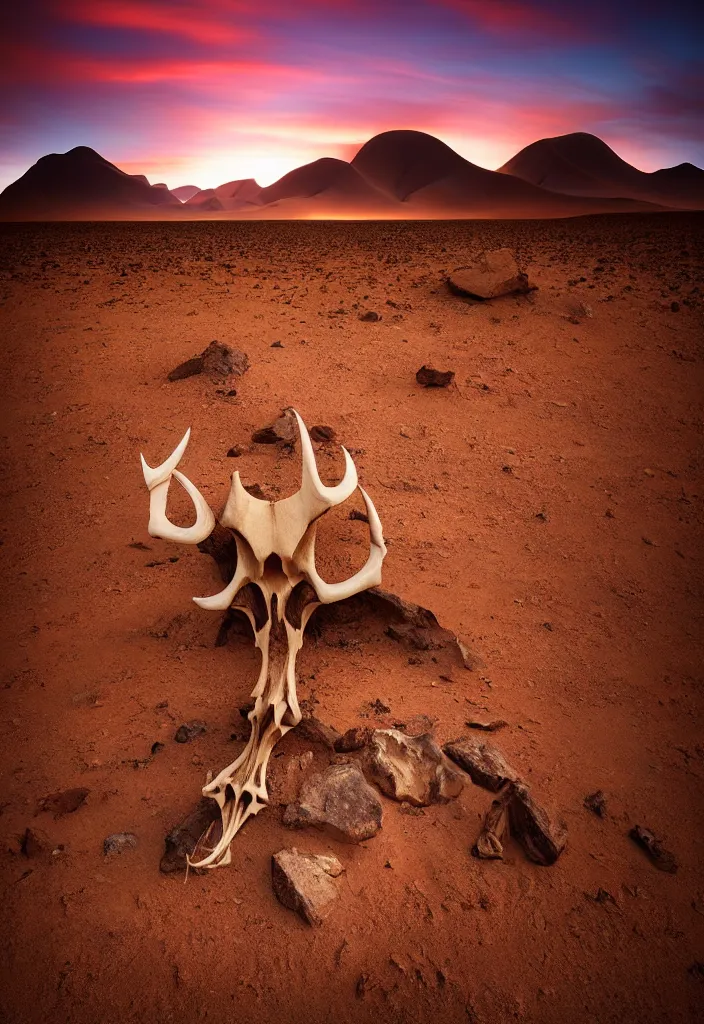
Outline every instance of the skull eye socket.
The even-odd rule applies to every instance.
[[[232,607],[246,609],[250,611],[254,619],[254,627],[257,632],[262,629],[269,619],[269,614],[265,598],[260,588],[254,583],[251,582],[242,588],[237,594],[232,604]]]
[[[300,581],[293,589],[286,603],[285,616],[289,624],[295,629],[301,629],[302,614],[305,607],[310,603],[318,600],[317,594],[312,586],[306,581]]]

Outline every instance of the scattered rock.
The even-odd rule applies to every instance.
[[[652,831],[637,825],[629,831],[629,837],[646,853],[654,866],[659,870],[673,874],[677,872],[678,866],[675,856],[663,846],[661,841],[656,839]]]
[[[508,726],[508,722],[502,719],[491,720],[487,722],[472,719],[465,722],[466,726],[473,729],[490,732],[497,731]]]
[[[295,443],[298,429],[292,409],[285,409],[272,425],[256,430],[252,435],[252,441],[258,444],[275,444],[280,443],[291,446]]]
[[[599,817],[604,819],[606,812],[606,803],[603,791],[599,790],[586,796],[583,802],[585,808],[591,811]]]
[[[208,347],[199,355],[188,360],[178,366],[167,375],[170,382],[178,381],[199,374],[204,373],[213,378],[223,379],[231,375],[241,375],[249,368],[249,362],[245,353],[217,341],[212,341]]]
[[[51,858],[54,845],[47,834],[43,831],[39,829],[27,828],[21,840],[20,849],[22,854],[29,859],[42,859],[46,860]]]
[[[446,743],[443,747],[444,752],[469,775],[474,783],[496,793],[507,783],[517,779],[517,774],[508,764],[501,753],[494,747],[487,743],[482,743],[466,738],[462,738]]]
[[[541,865],[548,866],[554,863],[565,848],[567,834],[566,825],[561,820],[557,820],[535,802],[524,784],[517,782],[511,784],[508,806],[509,825],[512,834],[520,843],[529,859]]]
[[[137,848],[138,842],[137,836],[131,833],[116,833],[109,836],[104,840],[103,847],[103,851],[106,856],[123,853],[128,850]]]
[[[449,290],[456,295],[486,300],[510,294],[525,294],[537,287],[529,282],[527,275],[520,271],[512,253],[507,247],[487,252],[473,265],[456,269],[447,279]]]
[[[372,728],[361,726],[357,726],[348,730],[335,741],[334,748],[337,753],[347,753],[359,750],[365,747],[370,743],[373,733]]]
[[[363,322],[376,322],[381,320],[381,316],[377,312],[369,310],[359,315],[359,320]]]
[[[416,379],[419,385],[427,388],[432,387],[444,388],[449,386],[453,380],[455,375],[454,371],[440,371],[424,365],[416,372]]]
[[[200,841],[206,837],[213,825],[220,826],[220,810],[216,801],[210,798],[202,798],[196,808],[178,825],[169,832],[165,840],[165,851],[160,862],[160,872],[169,873],[185,870],[187,866],[187,857],[192,855]]]
[[[367,515],[358,510],[354,509],[350,511],[348,518],[352,521],[360,521],[369,524],[369,519]]]
[[[273,348],[283,349],[284,347],[283,343],[279,340],[278,340],[273,343],[272,343],[270,347]]]
[[[670,310],[673,312],[679,312],[680,308],[680,304],[676,301],[672,301],[670,305]]]
[[[330,911],[334,900],[338,898],[338,889],[333,880],[345,870],[335,856],[325,856],[299,852],[295,847],[277,852],[272,856],[272,886],[277,899],[285,906],[299,914],[306,922],[313,926],[319,926]]]
[[[391,708],[384,703],[378,698],[371,702],[369,702],[367,706],[375,715],[380,716],[387,714],[391,711]]]
[[[227,452],[227,457],[236,458],[241,457],[243,453],[243,450],[240,446],[236,445],[230,448]]]
[[[482,830],[472,850],[472,855],[482,859],[501,859],[503,855],[503,840],[508,824],[508,800],[506,794],[502,794],[499,798],[493,801],[485,817]]]
[[[336,433],[332,427],[323,425],[316,425],[311,427],[309,433],[312,440],[316,442],[328,442],[334,440],[336,436]]]
[[[366,758],[366,768],[370,777],[385,794],[398,801],[406,801],[417,806],[426,806],[433,803],[446,802],[459,795],[463,787],[463,780],[445,758],[441,750],[428,734],[411,738],[397,729],[374,730]]]
[[[88,788],[75,788],[69,790],[52,794],[42,799],[39,804],[39,810],[53,813],[56,819],[70,813],[74,812],[81,807],[90,791]]]
[[[206,731],[207,727],[205,722],[198,720],[194,720],[181,725],[176,732],[174,737],[175,741],[182,744],[190,742]]]
[[[584,894],[586,898],[596,903],[601,904],[610,903],[616,907],[618,904],[613,895],[602,887],[599,887],[596,893],[592,895],[591,893],[585,892]]]
[[[152,756],[156,754],[161,750],[164,749],[165,744],[159,741],[155,741],[151,746],[150,751]]]
[[[297,802],[287,808],[282,822],[289,827],[304,827],[312,825],[326,832],[339,841],[351,843],[359,843],[375,836],[381,827],[382,819],[382,808],[377,794],[367,782],[359,768],[351,764],[334,764],[319,774],[313,775],[304,782]]]
[[[411,625],[426,635],[429,640],[428,649],[437,649],[452,646],[459,652],[466,669],[473,670],[486,667],[480,657],[472,652],[464,642],[449,630],[441,626],[433,612],[423,607],[404,600],[397,595],[378,588],[372,588],[357,596],[358,601],[370,607],[375,611],[390,613],[399,621]]]
[[[313,743],[318,743],[330,750],[336,750],[336,743],[340,738],[340,734],[332,727],[322,722],[315,716],[304,716],[297,728],[297,735]]]

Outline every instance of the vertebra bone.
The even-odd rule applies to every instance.
[[[296,695],[295,663],[306,625],[316,607],[346,598],[381,582],[381,566],[386,553],[381,524],[373,502],[360,486],[370,526],[370,554],[364,567],[347,581],[331,585],[322,580],[315,567],[315,542],[318,519],[331,508],[347,500],[359,484],[353,459],[344,448],[345,474],[336,486],[325,486],[320,479],[310,438],[301,417],[294,410],[300,433],[303,466],[301,488],[293,495],[276,503],[258,499],[246,492],[236,471],[232,476],[231,491],[219,523],[233,532],[237,550],[237,563],[232,580],[219,594],[193,600],[205,610],[238,609],[249,618],[262,659],[259,679],[252,694],[256,704],[250,713],[251,731],[248,743],[238,758],[203,788],[203,794],[217,800],[221,814],[221,832],[216,839],[213,825],[202,837],[190,863],[197,868],[212,868],[230,863],[230,843],[243,824],[267,804],[266,769],[274,744],[302,719]],[[199,544],[214,528],[213,514],[195,487],[176,470],[190,437],[190,429],[174,452],[160,467],[151,470],[141,457],[145,478],[150,491],[150,535]],[[197,512],[196,524],[186,530],[175,526],[166,518],[166,494],[172,474],[181,482],[193,499]]]

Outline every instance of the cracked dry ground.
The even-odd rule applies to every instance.
[[[2,227],[3,634],[0,850],[3,877],[0,1006],[5,1022],[368,1021],[690,1022],[704,1001],[704,862],[702,700],[702,214],[660,215],[547,222],[14,225]],[[389,543],[383,587],[430,608],[482,656],[486,669],[449,671],[361,623],[309,637],[299,660],[300,693],[337,730],[431,716],[439,743],[461,736],[468,717],[502,718],[508,723],[494,741],[544,804],[557,809],[569,827],[568,847],[553,868],[531,865],[511,839],[502,862],[482,862],[469,855],[492,796],[468,781],[460,798],[411,816],[385,798],[382,831],[358,848],[283,827],[281,805],[330,755],[291,732],[271,759],[272,804],[235,838],[232,867],[184,879],[159,873],[165,833],[196,803],[207,769],[221,770],[242,745],[242,706],[257,676],[256,652],[240,637],[214,648],[219,619],[189,600],[221,589],[214,563],[196,550],[152,540],[146,533],[148,502],[137,455],[159,463],[192,424],[192,440],[182,466],[217,512],[234,468],[276,498],[298,486],[299,457],[249,440],[289,404],[311,424],[328,424],[354,453],[362,482],[377,504]],[[321,928],[309,928],[271,894],[271,855],[291,846],[339,857],[345,867],[335,908]],[[447,294],[443,274],[488,248],[510,246],[540,288],[533,296],[474,304]],[[203,376],[168,384],[166,373],[215,338],[246,351],[252,365],[228,398]],[[341,580],[366,558],[366,526],[347,517],[356,499],[325,517],[319,558],[322,575]],[[657,871],[627,833],[637,824],[652,831],[678,859],[677,874]],[[48,794],[80,786],[90,791],[78,810],[57,818],[37,807]],[[414,374],[423,363],[457,374],[448,390],[421,390]],[[57,855],[27,857],[19,848],[27,827],[45,830]],[[102,840],[115,831],[136,833],[138,847],[106,860]],[[343,466],[337,445],[319,445],[321,472],[332,482]],[[175,729],[194,718],[208,726],[191,744],[174,743]],[[601,788],[607,801],[603,819],[583,806],[584,797]],[[174,519],[186,523],[187,503],[174,494]]]

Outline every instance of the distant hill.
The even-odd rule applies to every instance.
[[[500,172],[555,192],[588,197],[629,198],[681,208],[704,208],[704,172],[690,163],[649,173],[641,171],[622,159],[602,139],[587,133],[573,133],[538,141],[526,147],[500,168]]]
[[[180,202],[185,203],[200,191],[199,187],[191,185],[183,185],[170,190],[172,195],[174,195]]]
[[[625,202],[603,203],[560,195],[515,177],[482,168],[466,160],[435,137],[417,131],[392,131],[378,135],[363,146],[352,162],[352,166],[379,189],[409,206],[409,215],[414,216],[411,210],[428,215],[510,218],[568,216],[592,212],[646,209],[642,203]]]
[[[288,200],[310,200],[315,210],[323,206],[331,209],[338,208],[345,213],[357,212],[361,216],[375,212],[380,213],[394,205],[389,198],[381,193],[350,164],[342,160],[331,158],[323,158],[291,171],[273,184],[261,190],[258,196],[258,203],[263,206]]]
[[[579,133],[542,140],[525,148],[496,172],[469,162],[436,137],[419,131],[400,130],[381,133],[364,144],[351,162],[325,157],[295,169],[264,189],[252,178],[238,178],[207,190],[188,185],[169,191],[165,184],[151,185],[144,175],[128,175],[86,146],[42,158],[0,195],[0,220],[45,219],[171,219],[244,218],[248,219],[349,218],[544,218],[576,216],[593,213],[649,211],[677,208],[704,209],[704,171],[688,163],[646,174],[621,159],[606,143],[591,134]]]
[[[85,219],[89,217],[99,219],[118,217],[163,214],[170,208],[177,208],[181,203],[163,186],[151,186],[143,175],[130,175],[122,171],[88,147],[77,147],[64,154],[52,154],[41,158],[23,175],[0,194],[0,219]]]

